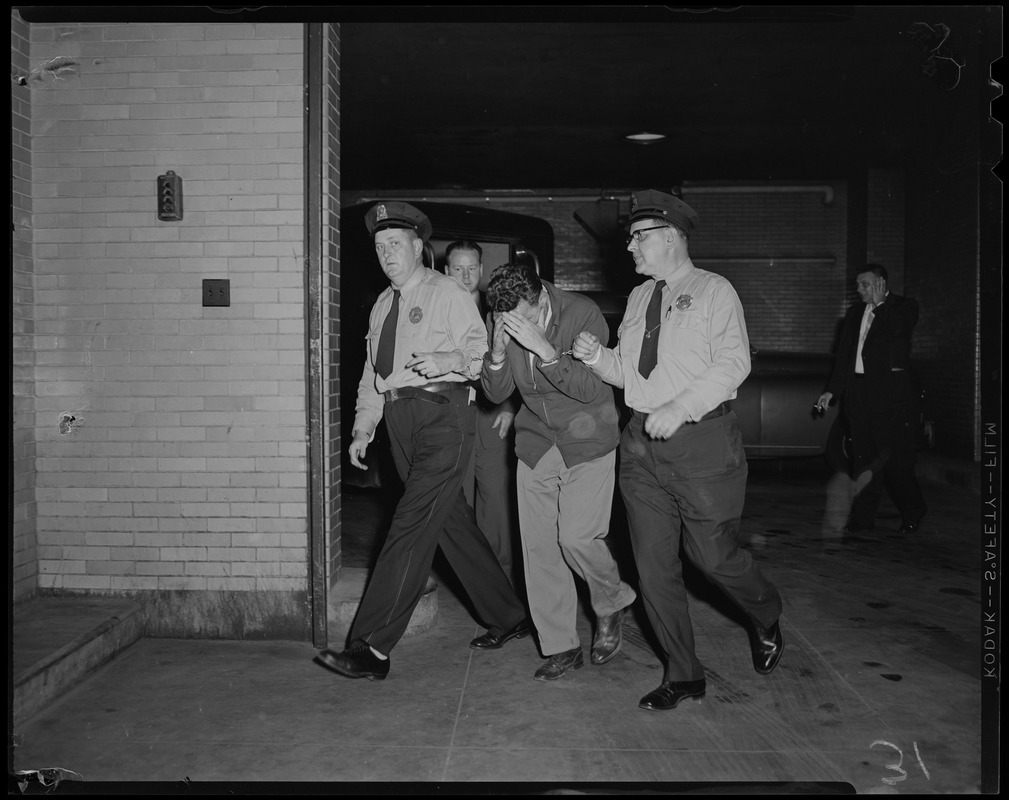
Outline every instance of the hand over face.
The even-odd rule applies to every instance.
[[[506,347],[511,338],[505,327],[503,320],[501,318],[501,312],[495,312],[493,315],[493,331],[491,339],[491,344],[492,356],[496,361],[500,361],[504,356],[506,351]]]
[[[536,354],[544,361],[552,361],[556,354],[556,348],[548,342],[543,330],[520,314],[513,311],[501,312],[501,318],[504,328],[513,339],[526,349]]]

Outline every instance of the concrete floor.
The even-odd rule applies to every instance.
[[[818,461],[788,466],[752,463],[743,529],[750,551],[784,594],[784,657],[772,676],[753,672],[745,633],[734,610],[695,575],[688,575],[698,654],[707,671],[707,697],[664,713],[642,711],[637,700],[661,682],[662,668],[648,641],[648,628],[638,604],[625,626],[625,645],[616,659],[602,667],[587,665],[552,684],[531,680],[541,660],[533,638],[511,642],[497,652],[472,651],[467,642],[482,632],[453,591],[451,576],[442,575],[436,625],[426,633],[402,640],[393,653],[387,681],[348,680],[318,667],[311,643],[143,639],[17,728],[14,769],[62,769],[88,782],[226,782],[232,790],[247,782],[274,782],[281,793],[305,791],[311,782],[368,783],[361,791],[377,791],[382,783],[415,782],[414,793],[456,793],[460,781],[470,793],[640,793],[738,791],[785,793],[979,793],[981,784],[981,547],[981,498],[971,489],[940,483],[926,484],[930,512],[917,536],[901,536],[893,506],[885,506],[875,531],[845,538],[836,532],[847,500]],[[381,497],[361,489],[345,497],[350,561],[369,557],[368,531],[381,516]],[[627,560],[625,533],[617,526],[611,535],[619,559]],[[584,644],[591,642],[591,622],[579,619]]]

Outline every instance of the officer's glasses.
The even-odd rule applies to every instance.
[[[666,225],[662,225],[660,226],[655,226],[636,230],[626,237],[626,244],[629,245],[632,241],[639,243],[645,238],[645,234],[651,231],[671,227]]]

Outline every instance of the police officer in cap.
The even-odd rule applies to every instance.
[[[694,267],[688,251],[688,238],[698,223],[695,210],[673,195],[649,189],[632,195],[627,244],[637,273],[648,278],[630,293],[616,348],[608,350],[593,333],[581,332],[573,344],[574,354],[609,383],[622,388],[633,417],[621,434],[619,483],[627,512],[633,549],[649,620],[661,644],[666,664],[663,683],[640,700],[641,709],[670,710],[686,697],[701,698],[706,689],[703,667],[697,659],[679,555],[681,538],[687,557],[750,616],[752,664],[759,674],[772,672],[784,648],[779,625],[782,603],[778,592],[737,544],[748,469],[736,418],[729,403],[750,370],[749,346],[741,304],[731,284],[722,276]]]
[[[403,202],[384,202],[370,209],[364,222],[374,239],[377,258],[391,285],[377,299],[370,316],[366,364],[361,378],[349,454],[352,465],[361,468],[379,420],[385,418],[395,465],[405,487],[343,652],[324,650],[315,658],[322,666],[350,678],[384,679],[389,671],[389,653],[402,636],[426,586],[436,547],[440,546],[489,632],[473,641],[493,648],[531,633],[524,608],[479,529],[461,486],[473,446],[475,415],[469,382],[479,376],[487,346],[487,330],[467,291],[455,280],[422,264],[423,245],[432,232],[430,221],[420,210]]]

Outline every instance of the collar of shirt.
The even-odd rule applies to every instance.
[[[541,307],[540,320],[541,326],[545,332],[549,330],[550,323],[552,319],[552,304],[546,288],[541,289]]]
[[[413,289],[423,281],[430,270],[424,266],[420,266],[412,272],[405,283],[401,286],[397,287],[390,283],[390,290],[399,290],[402,295]]]
[[[695,268],[689,258],[672,269],[668,274],[655,276],[652,280],[656,282],[659,280],[664,280],[667,287],[677,282],[691,273]]]
[[[540,311],[538,323],[546,336],[549,336],[549,330],[552,317],[552,306],[547,288],[542,287],[540,297]],[[535,363],[536,355],[530,351],[528,355],[530,370],[535,373],[536,364]]]

